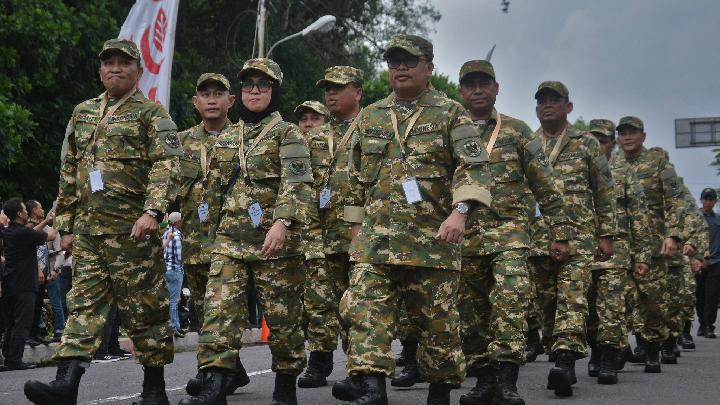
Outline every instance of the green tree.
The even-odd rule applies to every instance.
[[[364,83],[362,104],[365,106],[380,100],[388,96],[392,91],[389,81],[389,76],[388,71],[382,71],[375,79],[369,80]],[[461,102],[458,86],[450,80],[448,76],[444,74],[433,74],[430,81],[434,88],[445,93],[451,98],[457,101]]]
[[[582,116],[579,116],[572,125],[576,130],[584,132],[588,131],[588,125],[587,123]]]

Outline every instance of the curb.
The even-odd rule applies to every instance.
[[[46,346],[40,345],[34,348],[26,345],[24,350],[23,361],[29,363],[34,363],[43,364],[50,363],[59,343],[52,343]],[[182,338],[174,338],[174,345],[176,353],[196,351],[198,344],[198,332],[189,332]],[[245,329],[241,340],[244,345],[251,345],[264,344],[261,340],[261,329],[258,328],[254,329]],[[134,348],[131,340],[126,337],[121,337],[119,341],[121,349],[132,353]]]

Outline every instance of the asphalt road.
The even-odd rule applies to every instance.
[[[720,341],[696,337],[697,350],[683,352],[678,365],[664,365],[662,374],[644,374],[642,366],[628,364],[620,376],[620,383],[614,386],[600,385],[586,374],[587,360],[580,360],[577,365],[578,382],[573,398],[557,399],[552,392],[545,389],[547,373],[551,365],[544,356],[522,368],[519,381],[519,388],[527,404],[654,404],[707,404],[720,403]],[[103,364],[93,364],[84,376],[80,390],[79,404],[131,404],[139,394],[142,378],[141,368],[131,360]],[[248,386],[238,389],[235,395],[228,397],[228,404],[270,404],[275,376],[270,370],[270,353],[266,346],[247,347],[241,352],[243,362],[251,377],[251,382]],[[49,367],[34,370],[6,372],[0,373],[0,404],[28,404],[22,392],[23,383],[29,379],[52,380],[56,369]],[[176,355],[175,362],[166,368],[166,379],[171,405],[185,397],[184,385],[189,377],[195,374],[195,353],[181,353]],[[391,388],[388,381],[389,404],[424,404],[427,393],[428,384],[420,384],[408,389]],[[329,386],[316,389],[298,389],[299,404],[336,404]],[[330,379],[330,383],[345,377],[344,357],[340,351],[335,353],[335,369]],[[457,404],[459,396],[473,387],[474,379],[467,379],[461,389],[452,391],[452,403]],[[400,346],[395,342],[394,349],[399,352]]]

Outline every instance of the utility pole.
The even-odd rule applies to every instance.
[[[257,32],[258,50],[258,57],[263,58],[265,55],[265,39],[266,13],[266,6],[265,4],[266,0],[259,0],[259,9],[256,28]]]

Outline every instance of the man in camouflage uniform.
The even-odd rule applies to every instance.
[[[303,265],[304,259],[300,246],[302,236],[298,230],[308,223],[308,205],[313,203],[311,185],[313,181],[308,150],[301,132],[295,125],[282,121],[280,114],[272,109],[279,105],[278,92],[283,76],[279,66],[271,59],[259,58],[247,60],[239,74],[242,84],[242,103],[256,122],[240,121],[218,135],[210,156],[209,165],[208,207],[212,226],[211,233],[216,235],[213,245],[205,302],[204,322],[199,340],[198,353],[198,368],[203,372],[201,392],[179,403],[186,405],[225,403],[225,391],[230,373],[235,371],[243,331],[248,325],[247,290],[249,278],[253,276],[270,332],[269,344],[272,355],[272,368],[276,374],[273,405],[296,404],[295,379],[305,366],[304,339],[301,327],[302,309]]]
[[[307,136],[313,170],[315,198],[313,210],[319,214],[319,243],[315,245],[309,243],[312,262],[307,260],[304,304],[307,327],[306,332],[310,354],[307,371],[298,378],[298,387],[311,388],[327,385],[326,379],[333,370],[333,352],[337,346],[338,333],[342,336],[343,348],[347,350],[347,327],[340,328],[339,301],[348,285],[350,266],[348,251],[350,239],[350,224],[344,221],[342,216],[344,207],[342,199],[348,192],[349,185],[347,164],[351,141],[357,124],[353,122],[359,113],[364,72],[349,66],[336,66],[326,69],[324,77],[315,84],[325,90],[325,100],[333,117],[329,123],[310,131]]]
[[[539,228],[533,239],[540,249],[551,254],[534,259],[534,278],[543,320],[543,338],[548,342],[548,348],[556,357],[555,366],[550,370],[548,378],[548,389],[554,389],[557,396],[570,396],[575,382],[575,360],[586,355],[585,319],[588,311],[585,293],[590,284],[589,270],[596,254],[601,261],[609,260],[613,253],[612,239],[616,231],[613,184],[607,160],[600,150],[597,140],[591,135],[577,131],[566,119],[573,108],[567,87],[559,81],[547,81],[540,84],[535,95],[537,102],[536,112],[542,126],[534,135],[542,143],[557,180],[562,183],[566,214],[575,230],[568,262],[560,263],[558,251],[550,246],[549,222],[544,216],[533,218]]]
[[[617,232],[614,241],[615,254],[610,260],[594,262],[591,268],[592,281],[587,294],[589,309],[587,324],[588,342],[592,350],[587,373],[592,377],[597,377],[600,384],[617,384],[616,362],[627,346],[626,297],[631,287],[629,277],[632,266],[637,276],[643,276],[648,270],[651,260],[654,237],[651,231],[652,227],[642,187],[631,169],[625,164],[612,161],[611,155],[615,145],[615,123],[606,119],[592,119],[589,124],[589,130],[599,142],[601,150],[605,157],[611,160],[611,170],[614,183],[614,195],[616,203]]]
[[[461,68],[459,76],[460,94],[487,147],[494,184],[491,191],[493,202],[491,210],[478,210],[469,216],[469,225],[463,245],[463,258],[458,301],[461,320],[461,336],[469,374],[477,377],[476,386],[468,393],[460,397],[460,404],[477,404],[490,403],[494,398],[504,404],[525,404],[517,391],[516,384],[520,365],[524,364],[525,320],[530,290],[527,260],[529,242],[528,215],[523,197],[530,192],[534,195],[550,226],[555,248],[568,252],[572,231],[565,216],[563,199],[553,179],[553,174],[539,139],[533,139],[532,132],[524,121],[496,112],[494,105],[499,89],[493,66],[485,60],[467,61]]]
[[[461,263],[461,242],[465,229],[465,222],[470,209],[487,209],[491,202],[488,157],[478,132],[463,107],[428,85],[433,69],[433,46],[426,39],[413,35],[396,35],[390,41],[384,55],[388,63],[392,95],[365,108],[360,116],[351,156],[350,194],[345,207],[344,219],[354,224],[350,255],[355,264],[350,277],[350,284],[341,301],[341,312],[350,324],[350,344],[347,369],[351,377],[359,378],[361,385],[359,398],[347,398],[334,387],[333,394],[340,399],[355,399],[354,404],[387,404],[385,378],[394,375],[395,361],[390,345],[394,326],[397,321],[398,297],[403,294],[406,309],[412,322],[420,332],[418,354],[420,369],[430,383],[427,404],[448,404],[451,385],[463,381],[464,363],[459,333],[459,317],[456,303]]]
[[[684,206],[681,186],[673,165],[669,161],[665,152],[658,148],[649,150],[643,147],[645,136],[643,123],[638,117],[622,117],[617,127],[618,141],[622,150],[615,159],[616,164],[629,166],[642,184],[652,222],[655,242],[652,248],[653,256],[649,271],[643,276],[633,275],[637,290],[637,305],[640,322],[635,322],[636,334],[639,350],[634,361],[645,361],[645,373],[661,373],[659,353],[661,343],[668,338],[669,332],[666,322],[667,306],[663,296],[667,291],[667,283],[668,271],[665,259],[676,255],[682,234],[682,226],[679,216]]]
[[[105,42],[99,55],[101,63],[99,73],[106,92],[75,107],[71,117],[64,143],[55,226],[62,234],[63,249],[73,245],[73,286],[67,298],[70,316],[54,358],[59,363],[55,380],[48,384],[30,380],[25,385],[26,397],[36,404],[75,404],[80,379],[98,347],[106,320],[113,306],[118,305],[123,325],[133,341],[137,358],[144,368],[143,390],[138,404],[167,404],[163,366],[173,361],[174,352],[172,330],[169,321],[169,299],[163,276],[164,272],[158,228],[158,220],[176,196],[178,158],[182,152],[175,125],[163,107],[146,98],[135,86],[142,73],[140,54],[136,45],[128,40],[113,39]]]
[[[305,101],[294,109],[294,113],[298,121],[298,126],[304,134],[307,134],[311,129],[319,127],[325,124],[331,117],[330,113],[327,108],[321,103],[317,101]]]
[[[183,260],[187,283],[192,293],[192,304],[201,326],[203,322],[203,305],[210,265],[210,251],[211,241],[208,234],[210,226],[207,202],[207,195],[209,163],[209,155],[218,135],[230,127],[231,123],[228,117],[228,112],[235,102],[235,95],[230,94],[230,84],[226,77],[217,73],[204,73],[198,79],[196,85],[196,95],[192,97],[193,104],[201,117],[202,123],[177,134],[183,147],[183,155],[180,159],[181,176],[181,186],[178,196],[179,207],[183,220]],[[238,357],[237,371],[228,383],[227,392],[232,393],[237,387],[248,385],[249,379]],[[188,382],[186,389],[191,396],[200,391],[202,374],[200,371],[196,377]]]

